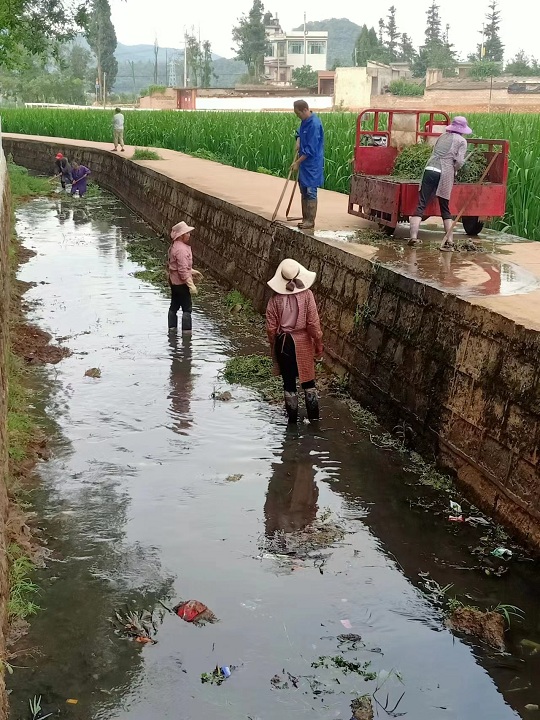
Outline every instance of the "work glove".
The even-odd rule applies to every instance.
[[[188,285],[189,290],[192,295],[197,295],[198,291],[194,283],[192,278],[190,278],[186,283],[187,287]]]

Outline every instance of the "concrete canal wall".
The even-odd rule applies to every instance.
[[[5,158],[0,149],[0,659],[4,661],[6,656],[7,612],[7,600],[9,592],[9,577],[7,559],[7,548],[6,525],[8,513],[7,487],[8,473],[7,424],[8,390],[8,354],[9,340],[10,278],[9,247],[11,228],[11,205]],[[0,672],[0,720],[7,717],[7,700],[3,672]]]
[[[292,256],[319,274],[315,290],[320,309],[327,353],[336,366],[349,373],[351,394],[386,416],[389,423],[409,425],[419,442],[430,445],[441,462],[455,470],[460,481],[484,509],[498,517],[530,543],[540,548],[540,480],[537,448],[540,437],[540,334],[477,304],[446,293],[364,259],[347,250],[300,233],[172,179],[159,172],[102,149],[85,147],[81,142],[77,154],[84,164],[91,166],[94,177],[163,234],[182,217],[197,227],[194,249],[196,260],[208,267],[217,278],[241,291],[262,311],[268,296],[266,282],[281,259]],[[73,155],[73,145],[26,139],[4,138],[4,148],[21,165],[50,174],[52,159],[59,149]]]

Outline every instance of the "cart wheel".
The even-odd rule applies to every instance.
[[[477,236],[482,230],[484,226],[484,223],[480,221],[478,217],[471,216],[462,217],[462,223],[465,231],[468,236]]]
[[[379,228],[382,232],[388,236],[393,236],[396,228],[387,225],[381,224],[379,224]]]

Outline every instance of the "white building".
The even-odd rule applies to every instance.
[[[328,32],[324,31],[317,32],[309,31],[294,31],[287,33],[283,32],[276,15],[266,27],[269,54],[265,59],[265,76],[268,81],[279,84],[290,84],[292,80],[292,74],[295,69],[310,65],[313,71],[326,70],[327,56]]]

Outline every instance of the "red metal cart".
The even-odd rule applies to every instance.
[[[394,161],[403,147],[420,142],[433,143],[451,121],[447,113],[440,111],[412,110],[370,109],[362,112],[357,119],[354,159],[354,171],[349,198],[349,213],[376,222],[391,235],[398,223],[407,220],[415,211],[418,200],[419,180],[403,180],[391,176]],[[490,168],[485,181],[480,184],[454,184],[449,209],[455,216],[466,207],[462,221],[467,234],[476,235],[480,232],[486,219],[503,216],[505,212],[509,143],[505,140],[468,139],[469,151],[476,147],[486,155],[488,164],[497,156]],[[433,216],[440,216],[438,203],[435,198],[426,208],[424,219]]]

